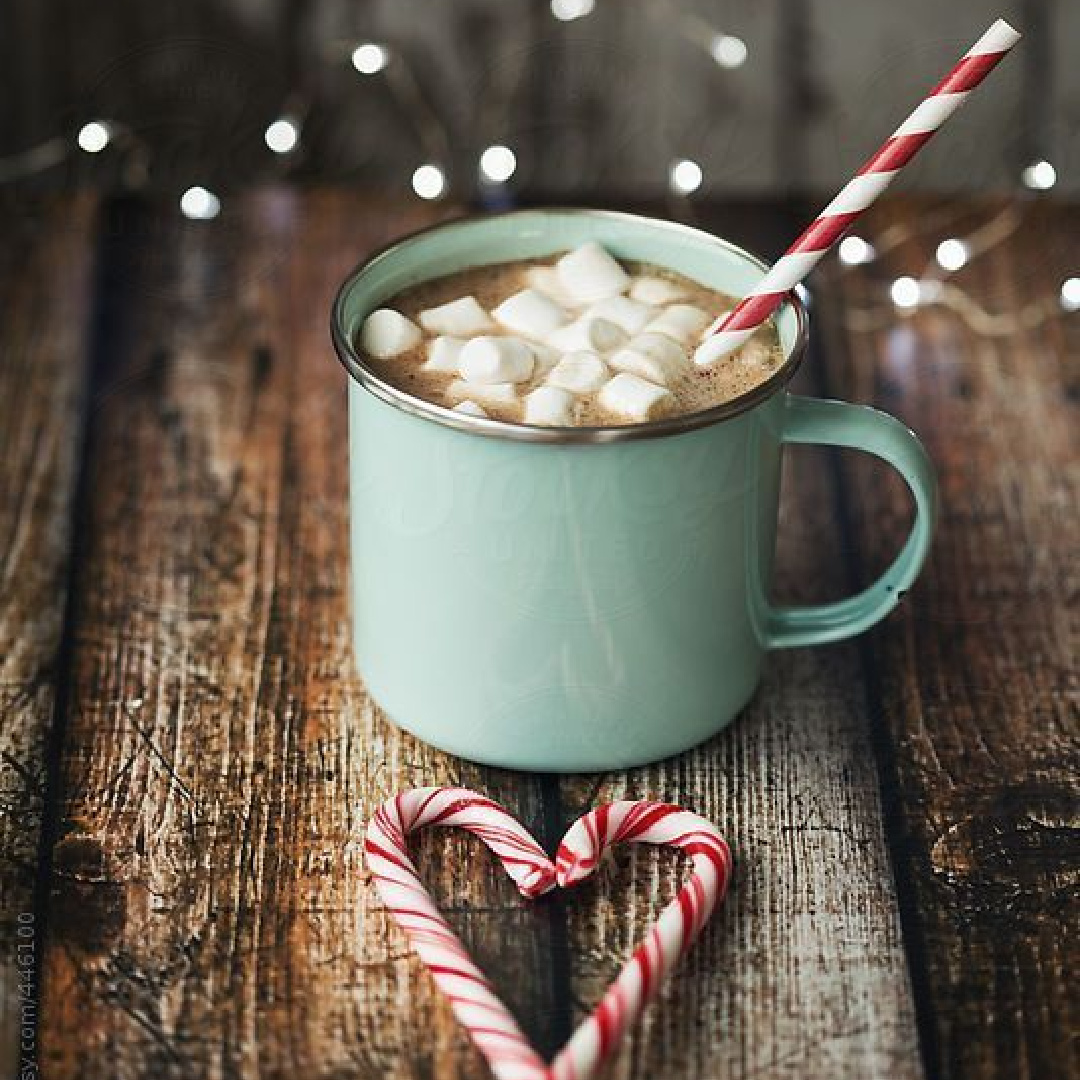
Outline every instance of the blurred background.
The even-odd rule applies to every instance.
[[[902,186],[931,192],[1078,192],[1077,134],[1080,127],[1080,5],[1073,0],[622,0],[200,0],[137,3],[126,0],[4,0],[0,55],[6,90],[0,97],[0,182],[7,188],[83,185],[173,193],[188,216],[213,216],[229,189],[262,179],[335,180],[426,199],[449,198],[494,206],[520,200],[608,201],[623,198],[814,194],[835,188],[997,15],[1007,17],[1025,32],[1025,43],[951,124],[948,136],[905,171]]]
[[[942,519],[927,574],[898,613],[856,647],[788,653],[747,719],[693,760],[627,783],[729,808],[744,877],[727,924],[743,947],[701,954],[688,1007],[644,1028],[621,1076],[658,1077],[687,1036],[686,1075],[750,1078],[916,1077],[944,1080],[1064,1078],[1075,1040],[1068,925],[1075,925],[1075,599],[1080,313],[1080,0],[0,0],[0,611],[0,931],[38,926],[31,997],[22,952],[0,965],[0,1072],[27,1056],[27,1024],[39,1017],[48,1080],[360,1076],[468,1076],[455,1028],[435,1019],[419,1039],[401,1002],[430,999],[381,929],[354,864],[356,813],[396,787],[458,775],[458,768],[398,740],[348,677],[345,380],[328,340],[330,298],[351,266],[391,238],[467,208],[550,202],[617,205],[692,222],[773,259],[997,16],[1011,20],[1025,37],[913,164],[806,282],[814,329],[798,390],[881,406],[918,430],[942,474]],[[865,456],[801,449],[788,464],[776,585],[785,601],[831,600],[869,582],[892,558],[909,513],[899,479]],[[457,908],[468,942],[482,942],[552,1048],[568,1029],[569,1005],[623,949],[622,908],[589,921],[545,914],[530,926],[476,877]],[[582,782],[523,787],[506,775],[489,782],[550,833],[567,807],[595,799]],[[552,956],[565,968],[538,981],[521,973]]]

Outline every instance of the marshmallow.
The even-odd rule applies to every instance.
[[[589,351],[604,353],[620,347],[628,341],[628,335],[620,326],[606,319],[584,315],[572,323],[557,330],[548,338],[548,343],[564,352]]]
[[[575,393],[587,393],[600,389],[609,378],[608,367],[595,352],[580,351],[567,354],[554,366],[548,375],[546,381],[549,385]]]
[[[427,349],[427,359],[422,366],[422,370],[432,372],[457,374],[459,367],[459,356],[465,342],[461,339],[444,335],[440,335],[429,343]]]
[[[559,426],[568,426],[573,423],[574,411],[574,396],[566,390],[551,386],[541,386],[525,395],[524,422],[528,424]]]
[[[739,360],[746,365],[767,368],[775,365],[776,359],[776,351],[765,342],[752,338],[740,347],[737,353]]]
[[[666,334],[653,332],[646,332],[631,339],[629,347],[659,358],[664,364],[675,370],[679,369],[690,370],[687,352],[679,343]]]
[[[470,383],[459,379],[451,382],[446,390],[446,395],[449,400],[457,402],[476,401],[495,406],[506,406],[515,404],[518,400],[516,388],[513,383],[479,384]]]
[[[463,379],[470,383],[482,384],[515,383],[527,381],[532,374],[534,366],[534,354],[526,342],[511,337],[479,336],[468,341],[461,350],[458,369]]]
[[[525,282],[529,288],[544,295],[563,308],[584,307],[582,301],[571,296],[562,285],[557,271],[554,266],[540,264],[529,266],[525,273]]]
[[[651,332],[640,335],[632,340],[628,346],[615,352],[609,359],[610,366],[618,370],[633,374],[654,383],[669,385],[679,376],[686,373],[689,368],[688,356],[676,341],[664,334]]]
[[[640,303],[621,295],[616,295],[596,302],[587,309],[586,315],[601,318],[617,324],[631,336],[639,332],[651,321],[657,317],[657,312],[652,306]]]
[[[361,344],[364,351],[369,355],[377,359],[388,359],[399,355],[417,346],[422,336],[418,327],[410,320],[395,310],[383,308],[372,312],[364,321],[361,333]]]
[[[418,318],[421,325],[428,333],[467,337],[482,333],[492,328],[492,323],[488,315],[473,296],[467,296],[418,313]]]
[[[587,303],[623,292],[629,285],[630,279],[619,263],[596,242],[589,242],[563,255],[556,263],[556,269],[560,283],[569,294]]]
[[[662,387],[629,373],[620,373],[608,382],[600,391],[598,400],[601,408],[611,413],[637,421],[647,420],[657,412],[660,407],[668,405],[673,399],[671,392]]]
[[[511,331],[530,338],[544,339],[567,322],[567,316],[563,309],[551,299],[540,292],[528,288],[513,295],[493,309],[492,314],[495,320]]]
[[[528,342],[529,346],[533,353],[534,359],[534,366],[533,373],[534,377],[546,375],[559,362],[561,355],[559,350],[550,345],[538,342]]]
[[[649,276],[635,277],[630,285],[629,296],[631,300],[654,306],[662,306],[682,299],[686,294],[685,289],[674,282],[666,279]]]
[[[705,329],[713,320],[712,315],[700,308],[686,304],[676,304],[667,308],[646,327],[646,331],[664,334],[685,344],[699,337]]]
[[[471,399],[466,399],[453,406],[452,411],[475,417],[487,418],[488,414],[481,406]]]

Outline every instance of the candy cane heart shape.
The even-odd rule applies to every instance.
[[[710,917],[727,888],[732,866],[731,852],[713,824],[673,805],[644,801],[623,801],[602,805],[580,819],[567,831],[554,865],[530,834],[495,802],[461,788],[424,788],[406,792],[382,805],[369,823],[365,846],[367,861],[380,897],[403,928],[415,950],[450,1001],[455,1014],[489,1064],[497,1080],[587,1080],[608,1057]],[[544,894],[557,884],[567,888],[591,877],[606,851],[620,842],[671,845],[690,856],[694,868],[687,883],[663,911],[595,1009],[549,1067],[539,1057],[432,902],[407,852],[409,833],[428,825],[460,827],[478,836],[496,854],[526,899]]]

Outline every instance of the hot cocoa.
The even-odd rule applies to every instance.
[[[407,289],[364,321],[360,344],[376,374],[407,393],[470,415],[544,426],[613,426],[699,412],[736,399],[769,378],[784,361],[774,322],[765,323],[746,344],[721,362],[697,364],[693,355],[717,319],[733,307],[736,299],[666,269],[634,262],[619,263],[597,244],[587,244],[550,261],[522,261],[475,267]]]

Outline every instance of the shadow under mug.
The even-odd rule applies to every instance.
[[[451,222],[398,241],[371,258],[345,281],[333,306],[334,345],[349,374],[349,422],[352,621],[357,664],[372,696],[395,723],[436,747],[479,762],[528,770],[581,771],[617,768],[659,759],[701,743],[731,721],[753,696],[769,649],[836,641],[860,633],[886,616],[913,581],[926,556],[935,521],[936,491],[932,465],[917,438],[900,421],[867,407],[789,395],[786,385],[805,352],[808,314],[794,296],[777,315],[785,362],[765,384],[734,402],[694,415],[627,427],[552,429],[470,417],[408,396],[375,376],[354,345],[365,316],[407,287],[469,267],[551,255],[594,239],[620,259],[663,265],[728,294],[744,295],[767,268],[748,252],[695,229],[629,214],[582,210],[527,210]],[[768,597],[777,525],[782,447],[789,442],[854,447],[884,458],[904,477],[915,499],[914,527],[894,563],[865,591],[841,601],[805,607],[775,607]]]

